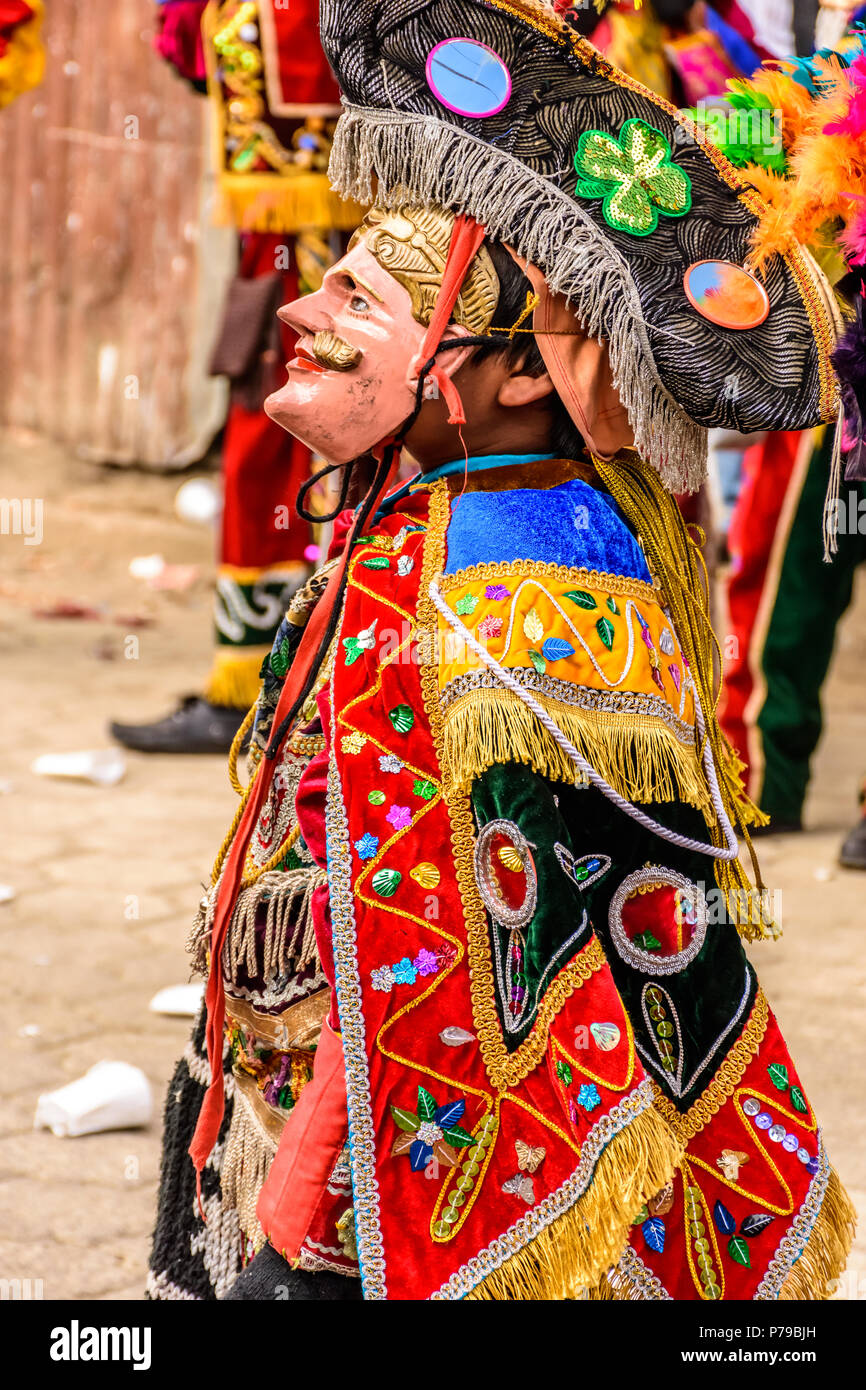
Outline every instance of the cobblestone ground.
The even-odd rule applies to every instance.
[[[0,906],[0,950],[5,980],[1,1033],[6,1061],[0,1073],[0,1277],[42,1279],[45,1298],[93,1299],[142,1297],[159,1162],[159,1117],[165,1084],[186,1037],[187,1023],[149,1014],[148,1001],[159,988],[187,980],[184,938],[235,802],[221,758],[150,758],[129,754],[125,781],[108,790],[36,777],[29,768],[37,754],[108,746],[107,719],[147,719],[165,712],[178,694],[197,689],[208,668],[212,536],[176,520],[171,505],[178,480],[99,469],[39,441],[0,436],[0,496],[44,498],[44,541],[27,547],[20,536],[0,536],[0,879],[16,889],[16,899]],[[866,594],[862,588],[843,628],[827,702],[830,726],[818,759],[806,835],[765,842],[761,852],[769,885],[782,890],[784,941],[755,948],[753,955],[811,1097],[823,1118],[829,1150],[861,1210],[866,1209],[866,980],[863,901],[866,878],[835,868],[837,842],[854,815],[857,781],[866,767],[866,711],[862,697],[866,658]],[[62,1140],[31,1127],[38,1094],[66,1083],[105,1057],[141,1066],[152,1082],[156,1109],[149,1129]],[[202,579],[185,595],[149,592],[127,574],[131,557],[156,551],[172,562],[201,564]],[[32,611],[72,598],[105,610],[100,620],[40,619]],[[866,1234],[864,1230],[839,1296],[866,1298]],[[125,641],[130,634],[139,638],[138,659],[125,658]],[[140,629],[127,621],[138,614],[153,621]]]

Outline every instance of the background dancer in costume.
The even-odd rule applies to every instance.
[[[624,78],[539,3],[427,4],[420,24],[397,3],[326,4],[322,36],[347,98],[330,169],[342,191],[364,197],[375,175],[381,201],[320,291],[282,311],[300,338],[287,385],[269,399],[271,415],[348,473],[357,453],[378,459],[365,502],[337,525],[331,565],[299,593],[273,651],[253,730],[253,778],[215,869],[193,943],[201,964],[209,957],[206,1040],[211,1074],[189,1150],[215,1237],[233,1219],[257,1253],[232,1298],[320,1277],[359,1270],[365,1298],[727,1298],[826,1297],[850,1242],[851,1209],[827,1159],[813,1113],[739,939],[773,932],[737,861],[735,831],[756,820],[715,717],[712,645],[700,561],[669,493],[701,484],[708,426],[799,429],[832,416],[837,400],[828,358],[837,322],[824,281],[793,240],[780,247],[763,285],[743,268],[762,211],[731,168],[670,108]],[[169,1103],[162,1211],[192,1208],[192,1172],[177,1160],[191,1112]],[[423,467],[415,481],[383,497],[397,447],[404,442]],[[174,1260],[176,1279],[201,1238],[166,1248],[164,1221],[158,1260]],[[717,384],[735,365],[742,381],[735,412]],[[194,1052],[187,1069],[198,1093],[209,1072]],[[709,285],[693,271],[710,259],[716,268]]]
[[[800,830],[812,759],[822,731],[821,692],[831,660],[838,623],[851,602],[855,570],[864,557],[857,512],[862,483],[849,469],[837,512],[841,520],[831,565],[821,535],[821,519],[837,442],[835,427],[816,434],[771,434],[748,454],[745,483],[732,517],[730,545],[733,564],[727,588],[734,648],[726,664],[726,688],[720,715],[727,734],[752,769],[752,791],[775,833]],[[850,306],[862,298],[862,203],[866,187],[851,171],[850,155],[859,137],[866,59],[856,28],[839,51],[773,65],[746,82],[730,84],[728,119],[717,120],[718,106],[706,128],[728,132],[720,147],[772,203],[776,229],[805,241]],[[860,820],[842,846],[841,860],[848,867],[866,867],[866,830]],[[863,347],[854,328],[846,363],[847,375],[862,373]],[[773,139],[763,132],[762,112],[776,107],[783,115]],[[845,448],[858,439],[856,391],[849,391],[852,417]]]
[[[318,42],[317,0],[294,0],[289,9],[267,0],[228,0],[193,3],[161,5],[158,50],[199,90],[208,89],[213,110],[217,175],[226,210],[240,230],[240,268],[228,296],[223,327],[212,357],[211,372],[229,377],[231,399],[222,448],[223,505],[214,614],[215,654],[202,695],[188,696],[166,717],[145,725],[111,724],[112,735],[126,746],[147,752],[226,752],[259,688],[260,670],[293,592],[309,573],[310,526],[294,510],[295,497],[312,470],[309,450],[273,425],[261,408],[292,351],[293,335],[275,320],[278,305],[319,287],[324,270],[338,256],[362,211],[330,194],[326,173],[331,131],[339,109],[339,94]]]

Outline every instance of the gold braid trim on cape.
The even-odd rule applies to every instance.
[[[589,1187],[574,1205],[466,1295],[467,1300],[540,1301],[575,1299],[598,1282],[603,1273],[618,1261],[627,1243],[633,1219],[647,1201],[670,1181],[683,1153],[659,1114],[650,1107],[611,1140],[599,1158]]]

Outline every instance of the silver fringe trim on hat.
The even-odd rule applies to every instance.
[[[486,228],[489,235],[512,246],[520,256],[543,271],[551,291],[566,295],[587,337],[608,342],[614,385],[626,410],[640,456],[657,469],[666,487],[673,492],[695,492],[707,475],[707,432],[685,414],[658,377],[637,290],[625,259],[580,205],[547,178],[535,173],[516,158],[435,117],[360,107],[345,103],[332,146],[329,175],[336,192],[365,204],[375,200],[384,206],[433,202],[472,216]]]

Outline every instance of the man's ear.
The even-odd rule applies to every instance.
[[[436,362],[441,371],[452,379],[456,373],[469,359],[473,351],[472,347],[462,348],[449,348],[436,354]],[[442,336],[442,342],[452,341],[456,338],[473,336],[465,326],[450,323]],[[423,364],[417,356],[410,363],[407,373],[407,383],[413,390],[417,390],[418,375]]]
[[[497,393],[497,403],[506,407],[517,407],[530,405],[553,394],[555,389],[552,379],[546,372],[536,376],[518,370],[504,379]]]

